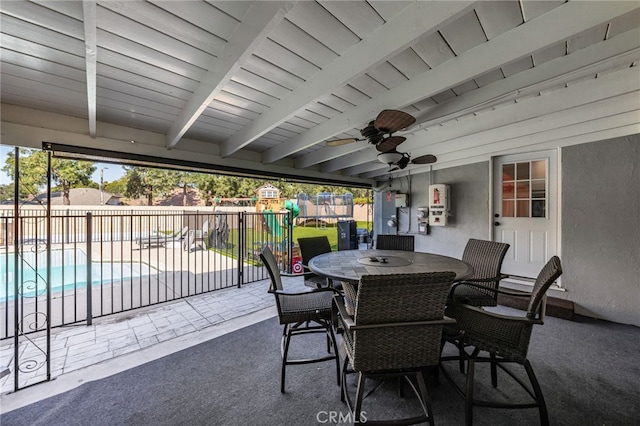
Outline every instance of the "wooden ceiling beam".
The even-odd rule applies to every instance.
[[[371,119],[379,111],[392,105],[401,108],[460,84],[494,69],[499,65],[512,62],[554,44],[567,39],[593,27],[640,8],[637,3],[629,2],[602,3],[584,2],[568,2],[537,18],[472,49],[388,91],[383,95],[370,100],[334,118],[330,119],[283,143],[270,149],[263,154],[263,162],[274,161],[305,149],[347,130],[353,128],[353,123],[361,123]]]
[[[438,162],[432,165],[434,169],[442,169],[485,161],[496,155],[505,155],[530,151],[539,151],[605,140],[620,137],[629,137],[637,140],[640,133],[640,124],[636,119],[640,110],[630,112],[597,119],[587,123],[581,123],[565,128],[566,137],[556,131],[542,132],[533,136],[525,135],[510,140],[497,142],[486,146],[482,149],[466,151],[463,156],[456,152],[442,155],[438,157]],[[419,173],[429,170],[428,166],[410,166],[398,173],[398,176]],[[359,173],[360,177],[378,179],[382,177],[387,178],[388,174],[386,170],[379,169],[368,173]]]
[[[95,1],[82,1],[84,33],[86,81],[87,91],[87,108],[89,131],[90,138],[96,138],[96,116],[97,94],[97,7]]]
[[[427,110],[416,115],[418,125],[409,130],[410,138],[415,137],[417,131],[487,108],[541,91],[550,86],[568,83],[634,62],[640,59],[640,28],[636,28],[617,37],[588,47],[571,54],[553,60],[464,94]],[[328,147],[298,158],[295,163],[296,168],[304,168],[334,159],[369,147],[366,142],[335,147]],[[400,149],[404,148],[407,144],[403,144]]]
[[[496,141],[534,134],[542,130],[549,131],[562,128],[569,125],[595,119],[603,115],[603,111],[610,113],[623,113],[637,108],[640,85],[639,70],[635,67],[622,70],[600,78],[587,81],[515,104],[507,108],[500,108],[483,113],[473,118],[421,132],[405,142],[401,151],[411,153],[412,157],[428,154],[439,156],[444,153],[469,149],[482,144],[482,140]],[[364,152],[347,155],[323,164],[320,169],[326,173],[349,168],[360,164],[376,161],[378,153],[374,148]]]
[[[167,150],[175,147],[182,137],[211,103],[256,48],[281,21],[295,3],[294,1],[263,1],[255,2],[233,32],[218,57],[213,60],[204,76],[185,107],[181,110],[176,120],[172,125],[166,136],[166,144]]]
[[[310,78],[301,86],[285,96],[277,103],[250,124],[223,142],[221,151],[223,156],[231,155],[287,120],[311,102],[344,85],[370,68],[382,62],[405,49],[422,37],[435,31],[442,26],[454,20],[471,9],[473,2],[466,1],[436,3],[426,2],[417,2],[404,9],[392,19],[374,31]],[[279,155],[279,150],[270,149],[265,154],[265,163],[275,162],[287,155]]]

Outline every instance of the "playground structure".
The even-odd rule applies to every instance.
[[[297,273],[302,272],[301,257],[297,245],[292,243],[289,234],[289,217],[295,219],[299,213],[299,207],[291,201],[280,197],[280,190],[270,184],[266,184],[257,189],[258,196],[256,202],[256,212],[260,213],[261,220],[257,221],[254,231],[260,234],[265,234],[269,236],[268,243],[277,259],[280,266],[283,270],[288,270],[289,257],[287,253],[291,253],[292,272]],[[259,247],[254,247],[254,251],[261,250],[263,242],[258,242]]]
[[[285,234],[283,228],[287,228],[287,216],[277,215],[272,213],[286,213],[291,212],[294,219],[299,215],[299,209],[297,205],[290,201],[280,197],[280,191],[268,183],[257,189],[258,197],[256,201],[256,212],[262,213],[262,225],[267,233],[277,238],[282,238]]]
[[[310,197],[306,194],[302,193],[297,196],[297,204],[299,208],[299,213],[296,220],[296,224],[308,224],[313,221],[316,226],[323,228],[329,225],[335,225],[339,221],[354,219],[354,206],[353,195],[350,193],[345,193],[341,195],[327,192],[321,192],[314,197]]]
[[[266,184],[256,189],[256,197],[247,198],[215,198],[213,204],[215,213],[217,208],[223,208],[252,209],[252,203],[257,214],[253,216],[247,216],[245,220],[252,222],[248,226],[252,234],[247,237],[248,245],[246,252],[250,258],[257,259],[260,252],[265,245],[270,247],[283,270],[291,270],[295,273],[302,272],[301,259],[298,246],[292,240],[292,225],[314,225],[318,228],[325,228],[329,226],[337,226],[339,221],[354,220],[354,204],[353,195],[349,193],[340,195],[328,192],[322,192],[311,198],[303,193],[298,195],[297,200],[291,200],[281,197],[281,191],[276,187],[270,184]],[[209,236],[208,246],[215,247],[225,246],[225,241],[228,234],[228,225],[214,216],[216,220],[216,226]]]

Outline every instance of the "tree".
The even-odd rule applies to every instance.
[[[167,197],[176,186],[176,178],[172,175],[176,172],[154,168],[148,168],[136,166],[123,166],[126,172],[127,186],[126,184],[125,196],[132,198],[137,198],[143,196],[147,199],[147,205],[153,205],[153,198],[158,196],[163,197]]]
[[[4,201],[13,200],[14,196],[14,190],[15,186],[14,183],[10,183],[5,185],[0,185],[0,201]]]
[[[198,173],[178,171],[179,172],[173,172],[173,179],[175,180],[176,186],[182,189],[182,204],[183,206],[187,205],[187,195],[188,189],[196,186],[196,182]]]
[[[61,190],[63,194],[63,205],[70,205],[69,194],[71,188],[89,186],[91,182],[91,176],[96,169],[92,163],[85,161],[52,158],[51,166],[52,180]],[[36,196],[47,182],[47,153],[43,151],[38,151],[20,148],[20,171],[19,182],[21,199]],[[15,182],[15,152],[10,152],[7,156],[3,169]]]
[[[124,195],[126,191],[127,185],[127,180],[126,175],[114,181],[110,182],[105,181],[104,186],[103,185],[104,190],[112,194],[120,195]]]
[[[284,181],[273,182],[265,179],[258,179],[219,175],[203,174],[199,174],[195,179],[201,198],[210,201],[216,198],[249,197],[254,197],[258,188],[266,183],[271,183],[279,189],[283,198],[296,199],[299,193],[304,193],[310,196],[314,196],[321,192],[332,192],[337,194],[352,193],[354,198],[369,200],[371,190],[362,188],[337,187],[328,185],[306,184]]]
[[[233,176],[204,174],[199,174],[195,181],[202,198],[210,202],[217,198],[248,197],[255,195],[247,192],[247,186],[251,186],[255,184],[247,181],[253,181],[253,179],[247,179]]]

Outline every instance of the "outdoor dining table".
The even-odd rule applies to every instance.
[[[472,266],[461,260],[442,255],[411,251],[389,250],[346,250],[326,253],[314,257],[309,261],[308,268],[314,273],[335,280],[357,283],[362,275],[412,273],[452,271],[456,273],[455,281],[463,280],[472,276],[473,272]]]

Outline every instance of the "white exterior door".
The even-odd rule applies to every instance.
[[[505,257],[501,272],[517,277],[535,278],[548,259],[557,253],[558,215],[558,166],[557,151],[546,151],[537,153],[519,154],[494,158],[494,207],[493,237],[495,241],[510,243],[510,247]]]

